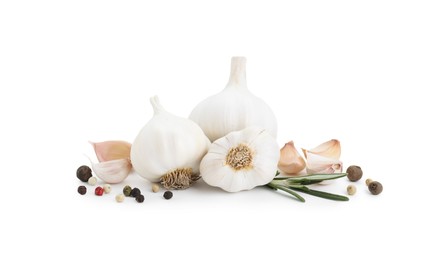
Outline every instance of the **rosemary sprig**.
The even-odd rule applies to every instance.
[[[347,201],[350,199],[344,196],[316,190],[308,188],[306,185],[314,184],[326,180],[330,180],[340,178],[346,176],[346,173],[328,174],[311,174],[302,176],[292,177],[277,177],[279,173],[277,171],[276,177],[269,183],[266,186],[272,189],[277,190],[281,190],[290,194],[302,202],[305,202],[305,199],[296,192],[300,192],[319,197],[332,200],[339,201]]]

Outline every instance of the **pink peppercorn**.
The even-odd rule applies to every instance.
[[[95,195],[100,196],[102,196],[104,191],[104,189],[103,188],[99,186],[100,187],[96,187],[95,191]]]

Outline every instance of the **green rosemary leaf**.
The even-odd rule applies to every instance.
[[[346,173],[339,173],[335,174],[311,174],[302,176],[294,177],[278,177],[273,179],[276,180],[285,180],[289,183],[293,183],[310,182],[314,182],[335,179],[340,178],[346,176]]]
[[[331,200],[340,201],[348,201],[349,199],[350,198],[340,195],[334,194],[316,190],[310,189],[307,187],[302,186],[298,185],[292,185],[288,186],[290,189],[302,192],[311,195],[327,199]]]
[[[274,189],[278,189],[286,192],[290,194],[299,200],[299,201],[304,202],[305,202],[305,199],[295,192],[290,189],[287,188],[283,186],[271,184],[272,183],[268,183],[267,186]]]

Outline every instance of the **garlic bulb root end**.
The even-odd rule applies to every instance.
[[[175,189],[186,189],[190,187],[194,182],[200,179],[200,175],[194,174],[192,168],[179,168],[167,173],[161,177],[161,183],[164,187],[164,188],[168,190]]]
[[[253,167],[252,161],[253,159],[253,151],[248,146],[243,144],[239,144],[239,145],[230,149],[226,157],[226,162],[230,167],[236,171],[238,171],[244,169],[252,169]]]

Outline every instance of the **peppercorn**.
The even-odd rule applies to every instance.
[[[142,203],[144,200],[145,199],[143,195],[140,194],[135,197],[135,198],[138,203]]]
[[[361,179],[363,174],[361,167],[354,165],[347,167],[347,176],[350,181],[355,182]]]
[[[117,194],[115,198],[116,200],[116,201],[120,203],[124,201],[125,196],[122,194],[118,194],[118,196]]]
[[[79,186],[78,189],[78,193],[82,195],[85,195],[87,190],[85,186]]]
[[[97,181],[96,177],[91,177],[88,179],[88,183],[93,186],[96,185]]]
[[[126,185],[123,189],[123,194],[127,197],[129,197],[131,194],[132,188],[128,185]]]
[[[166,191],[163,195],[164,198],[168,200],[172,198],[173,197],[173,193],[170,191]]]
[[[100,196],[102,196],[104,191],[105,190],[101,187],[99,186],[97,187],[96,187],[95,191],[95,195]]]
[[[133,197],[136,197],[141,194],[141,191],[137,188],[133,188],[131,191],[130,195]]]
[[[356,192],[357,191],[355,186],[353,185],[348,185],[347,187],[347,191],[348,195],[354,195]]]
[[[90,177],[92,177],[92,172],[91,168],[85,165],[81,165],[77,170],[76,174],[77,178],[83,182],[87,182]]]
[[[152,183],[152,190],[155,194],[156,193],[158,192],[160,188],[158,184],[154,183],[153,185]]]
[[[369,190],[373,195],[377,195],[381,193],[383,191],[383,187],[381,183],[376,181],[372,181],[368,186]]]
[[[369,178],[368,179],[367,178],[365,182],[367,186],[372,182],[373,182],[373,180]]]
[[[108,194],[111,192],[111,186],[109,184],[105,184],[103,187],[105,193]]]

